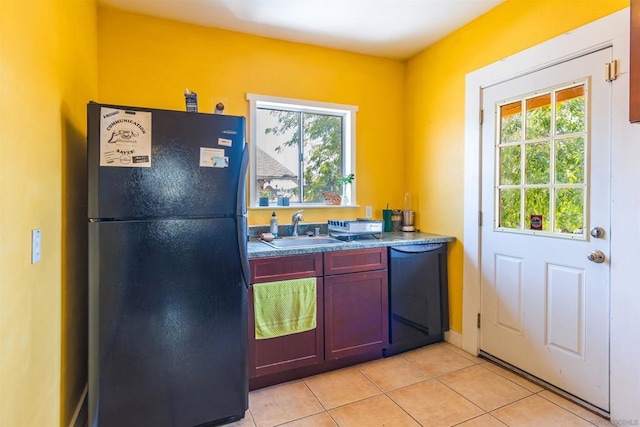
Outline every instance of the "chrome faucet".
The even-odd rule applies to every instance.
[[[304,220],[304,219],[301,213],[305,210],[302,210],[295,212],[292,217],[292,237],[297,237],[298,235],[298,224],[299,222]]]

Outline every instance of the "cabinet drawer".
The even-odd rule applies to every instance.
[[[322,276],[323,272],[322,257],[322,253],[316,253],[312,254],[308,254],[267,258],[250,259],[251,277],[251,283],[262,283],[274,281],[295,279],[300,278],[317,277]]]
[[[325,275],[332,275],[350,273],[365,271],[387,269],[387,252],[386,248],[372,248],[370,249],[362,249],[342,251],[330,252],[325,253],[324,258],[324,271]]]

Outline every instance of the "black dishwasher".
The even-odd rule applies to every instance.
[[[385,357],[444,340],[444,331],[449,330],[447,267],[447,243],[421,244],[389,247],[389,284],[390,346],[382,352]]]

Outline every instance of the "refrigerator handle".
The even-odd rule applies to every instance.
[[[246,206],[246,180],[249,161],[249,153],[248,144],[245,144],[242,154],[241,166],[240,168],[238,180],[237,199],[237,205],[236,209],[237,215],[246,215],[247,211]]]
[[[250,281],[250,267],[248,257],[248,252],[247,245],[248,237],[246,205],[246,179],[249,160],[249,152],[248,145],[245,143],[243,150],[240,170],[240,174],[238,182],[237,201],[237,210],[239,217],[237,222],[238,226],[238,240],[240,251],[241,263],[245,286],[248,288]]]
[[[250,272],[250,266],[248,256],[248,252],[247,243],[248,239],[247,232],[247,220],[246,215],[242,215],[244,216],[239,217],[237,223],[238,240],[239,244],[241,265],[242,271],[242,275],[244,280],[244,284],[248,290],[249,287],[251,275]]]

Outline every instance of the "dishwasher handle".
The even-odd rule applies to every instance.
[[[417,244],[413,245],[393,246],[390,248],[394,251],[405,253],[418,253],[431,252],[439,249],[443,247],[445,243],[437,243],[433,244]]]

